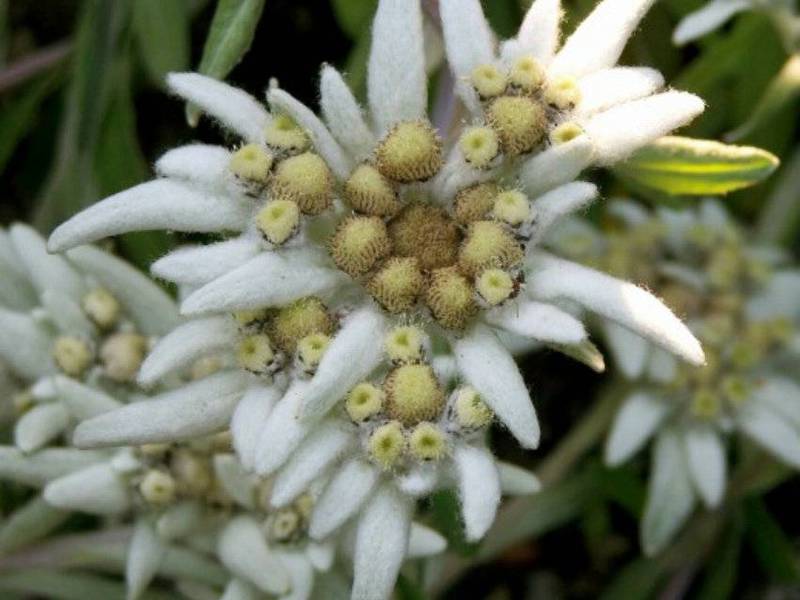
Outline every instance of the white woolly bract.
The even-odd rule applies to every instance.
[[[40,294],[48,290],[52,290],[79,301],[86,289],[85,283],[78,272],[62,257],[49,254],[45,242],[39,233],[29,226],[24,224],[14,224],[9,231],[9,235],[19,261],[25,268],[27,278],[31,281]]]
[[[582,323],[567,313],[552,305],[548,304],[521,299],[507,304],[501,307],[487,312],[485,316],[486,321],[509,332],[528,338],[545,342],[551,342],[561,344],[577,344],[587,339],[588,335]]]
[[[234,447],[244,467],[249,470],[254,470],[256,457],[257,445],[262,430],[275,404],[281,398],[283,391],[281,386],[257,384],[250,387],[245,393],[237,405],[231,420],[230,427]]]
[[[264,593],[282,595],[290,591],[291,584],[288,571],[267,545],[261,526],[256,520],[248,516],[239,516],[232,519],[224,528],[219,536],[217,551],[221,561],[232,573],[252,583]]]
[[[120,407],[121,403],[113,397],[99,389],[79,382],[66,376],[58,375],[54,377],[54,384],[58,398],[68,410],[72,417],[79,421],[87,419]]]
[[[288,594],[281,596],[281,600],[307,600],[311,595],[314,584],[314,570],[305,553],[294,551],[284,551],[276,553],[276,557],[286,570],[289,575],[290,581],[290,589]]]
[[[433,556],[441,553],[445,551],[447,547],[447,541],[444,537],[434,530],[418,523],[412,523],[409,536],[408,547],[406,554],[408,559],[423,558]]]
[[[334,475],[315,504],[310,523],[310,535],[315,539],[324,539],[337,529],[359,510],[377,482],[378,476],[378,469],[360,459],[354,458],[344,464]]]
[[[644,67],[614,67],[589,74],[578,81],[578,86],[581,92],[581,100],[577,108],[579,115],[588,115],[608,109],[618,104],[648,96],[661,88],[664,84],[663,75],[655,69]]]
[[[482,538],[494,521],[496,513],[500,500],[500,482],[498,470],[491,453],[487,449],[466,445],[458,445],[454,452],[454,460],[458,476],[459,495],[461,502],[461,508],[465,529],[466,539],[470,541],[476,541]]]
[[[711,0],[706,5],[684,17],[678,24],[673,33],[672,41],[677,45],[683,45],[703,36],[721,26],[734,15],[754,6],[751,0]]]
[[[549,63],[554,55],[558,46],[559,40],[560,23],[562,15],[560,0],[534,0],[524,18],[516,39],[518,46],[517,55],[529,53],[545,65]]]
[[[65,509],[101,515],[118,515],[124,513],[130,507],[131,497],[127,483],[119,473],[106,463],[101,463],[66,475],[49,483],[44,490],[44,499],[54,506]]]
[[[345,81],[336,69],[328,65],[324,65],[321,72],[320,85],[320,106],[327,126],[333,135],[349,154],[357,160],[361,160],[365,158],[371,153],[376,141],[375,137],[364,119],[363,111]]]
[[[585,208],[596,198],[598,191],[596,186],[589,183],[578,181],[561,186],[537,198],[533,204],[533,208],[535,219],[535,232],[533,238],[535,242],[541,240],[554,225],[562,218]]]
[[[281,467],[298,446],[313,428],[313,424],[300,420],[299,415],[302,403],[309,385],[306,381],[295,380],[284,395],[277,403],[269,415],[260,433],[256,448],[255,461],[256,471],[261,475],[266,476],[271,474]]]
[[[504,495],[515,496],[530,495],[539,492],[541,488],[541,484],[538,478],[532,473],[511,463],[501,462],[496,463],[498,470],[501,490]]]
[[[642,447],[671,412],[669,403],[645,392],[641,391],[632,393],[624,402],[621,408],[616,415],[606,442],[605,451],[605,462],[610,466],[616,466],[626,461]]]
[[[720,504],[725,490],[727,463],[723,443],[716,431],[710,425],[689,427],[683,433],[687,461],[690,476],[700,497],[708,508],[716,508]]]
[[[30,315],[5,309],[0,306],[0,329],[4,334],[0,336],[0,357],[19,375],[30,380],[34,380],[38,377],[54,371],[55,367],[51,357],[51,351],[52,341],[50,337]],[[18,340],[25,340],[25,344],[20,344]]]
[[[23,414],[17,421],[14,428],[14,442],[23,452],[31,452],[41,448],[58,436],[64,431],[69,423],[69,414],[64,406],[59,403],[43,403],[35,406]]]
[[[608,321],[600,324],[609,349],[614,359],[615,365],[626,378],[633,379],[639,377],[644,371],[650,357],[650,343],[639,335],[615,322]]]
[[[81,450],[70,448],[44,448],[32,454],[26,454],[16,447],[0,446],[0,477],[30,486],[37,487],[42,487],[50,481],[79,470],[101,461],[105,455],[99,452]]]
[[[150,521],[145,518],[139,518],[135,524],[134,531],[128,549],[125,573],[128,600],[136,600],[145,590],[156,575],[167,552],[167,548],[155,531]]]
[[[158,159],[154,165],[156,173],[160,176],[183,180],[212,188],[224,188],[229,174],[229,166],[231,158],[231,152],[225,147],[207,144],[194,143],[182,146],[169,150]]]
[[[762,447],[780,460],[796,469],[800,469],[800,430],[785,418],[783,414],[772,409],[770,405],[756,400],[745,403],[739,410],[736,419],[737,425],[745,434]]]
[[[202,286],[242,265],[259,253],[261,249],[260,241],[244,236],[212,244],[193,246],[184,246],[176,249],[157,260],[151,266],[151,272],[156,276],[178,284],[190,286]]]
[[[519,171],[520,183],[529,196],[534,197],[565,184],[575,180],[585,168],[591,164],[594,158],[594,146],[588,136],[581,135],[563,144],[552,146],[531,157],[521,165]]]

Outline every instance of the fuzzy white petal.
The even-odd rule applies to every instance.
[[[329,65],[324,65],[321,72],[320,91],[320,105],[327,127],[342,146],[357,161],[363,160],[370,154],[376,142],[375,137],[364,120],[363,111],[346,83],[338,71]]]
[[[217,120],[225,127],[249,141],[254,142],[261,141],[269,116],[265,108],[254,98],[245,92],[215,79],[195,73],[170,73],[167,77],[167,83],[171,91],[197,106],[210,116]]]
[[[44,497],[46,501],[56,507],[99,515],[115,515],[123,513],[130,507],[131,498],[127,482],[108,464],[103,463],[80,470],[55,480],[48,484],[44,490]]]
[[[532,473],[522,468],[512,464],[498,461],[497,465],[499,473],[501,490],[504,495],[515,496],[530,495],[539,492],[541,488],[541,484],[538,478]]]
[[[120,402],[100,389],[81,383],[69,377],[59,375],[54,378],[54,384],[58,398],[76,420],[81,421],[115,409],[121,406]]]
[[[238,335],[237,329],[233,319],[226,315],[192,320],[180,325],[158,341],[149,353],[139,371],[138,383],[144,386],[152,385],[169,373],[185,368],[201,357],[233,345]]]
[[[13,257],[14,265],[4,261],[4,257],[0,256],[0,280],[4,282],[0,287],[0,306],[4,306],[10,309],[23,311],[31,309],[38,304],[37,294],[26,274],[21,274],[18,269],[20,261],[14,252]],[[7,242],[11,251],[10,242],[1,236],[6,233],[0,230],[0,244]],[[2,245],[0,245],[0,252],[2,252]]]
[[[223,594],[220,600],[260,600],[261,594],[248,583],[240,579],[233,578],[226,586]]]
[[[752,2],[748,0],[711,0],[706,5],[683,18],[676,27],[673,33],[673,43],[680,46],[699,38],[716,29],[736,14],[752,7]]]
[[[228,195],[215,194],[187,183],[166,179],[156,179],[119,192],[85,209],[58,227],[49,238],[48,249],[54,253],[107,237],[133,231],[152,230],[165,230],[195,232],[219,232],[227,230],[241,230],[246,226],[250,212],[246,202]]]
[[[26,412],[17,420],[14,430],[14,436],[15,444],[24,452],[31,452],[42,447],[62,433],[69,423],[69,413],[61,403],[46,403],[35,406]]]
[[[183,180],[209,187],[223,187],[230,175],[229,166],[231,158],[231,152],[225,147],[207,144],[194,143],[182,146],[169,150],[158,159],[155,164],[155,171],[160,176]]]
[[[601,325],[608,347],[612,354],[616,365],[624,376],[630,379],[635,379],[643,373],[650,357],[650,344],[644,338],[628,329],[611,321],[604,321]]]
[[[45,448],[29,455],[14,447],[0,446],[0,478],[40,488],[50,481],[87,467],[102,460],[104,455],[98,452],[80,450],[69,448]]]
[[[736,416],[738,427],[749,437],[766,450],[782,461],[796,469],[800,469],[800,431],[796,428],[784,417],[783,413],[775,411],[771,406],[765,403],[751,400],[743,405]]]
[[[444,552],[447,546],[447,541],[444,537],[434,530],[426,526],[416,523],[412,523],[410,531],[407,553],[407,558],[410,559],[430,557]]]
[[[52,340],[32,317],[26,314],[8,310],[0,307],[0,329],[3,333],[0,337],[0,357],[19,375],[30,380],[34,380],[40,376],[52,372],[55,368],[51,358]],[[25,344],[20,344],[18,340],[25,340]]]
[[[282,89],[273,89],[268,92],[268,100],[273,110],[286,113],[308,133],[314,145],[315,149],[322,157],[334,173],[340,178],[347,178],[352,168],[352,162],[339,145],[322,121],[306,106]]]
[[[579,77],[598,70],[614,66],[633,32],[643,17],[655,0],[602,0],[566,41],[555,57],[550,68],[551,73]]]
[[[167,508],[161,513],[156,522],[156,530],[159,536],[167,541],[183,538],[195,531],[203,524],[204,513],[203,512],[204,508],[198,501],[192,500],[187,500],[175,504]]]
[[[626,400],[616,415],[606,442],[605,451],[605,462],[610,466],[616,466],[625,462],[642,447],[665,420],[671,411],[670,403],[643,391],[632,393]]]
[[[572,262],[540,254],[529,278],[528,291],[537,299],[552,301],[562,298],[574,301],[594,312],[634,331],[692,364],[701,365],[705,360],[701,345],[688,328],[656,297],[642,288]]]
[[[79,303],[64,293],[53,289],[43,291],[41,295],[41,303],[48,316],[57,326],[59,333],[78,336],[88,339],[93,339],[97,332],[96,328],[84,313]]]
[[[139,518],[136,523],[128,549],[125,573],[127,600],[135,600],[140,597],[156,575],[167,552],[167,548],[155,531],[151,523],[143,518]]]
[[[368,99],[375,130],[382,137],[396,122],[425,118],[427,103],[427,77],[425,69],[422,16],[419,0],[380,0],[373,22],[371,49],[368,64]]]
[[[624,159],[634,151],[677,129],[686,125],[703,112],[705,104],[697,95],[678,91],[667,91],[641,99],[628,102],[599,113],[587,120],[584,127],[593,143],[597,162],[603,165],[610,165]]]
[[[255,463],[256,471],[261,475],[267,476],[280,468],[313,428],[313,424],[299,419],[300,408],[308,386],[307,382],[298,380],[293,383],[270,413],[261,431],[256,449]]]
[[[500,480],[498,470],[492,455],[487,449],[466,445],[461,445],[454,450],[454,461],[458,472],[459,494],[462,506],[462,514],[464,522],[466,539],[470,541],[476,541],[482,538],[493,523],[500,500]]]
[[[412,504],[409,500],[392,488],[390,484],[385,484],[374,495],[365,508],[359,520],[356,536],[354,559],[354,580],[351,600],[386,600],[390,597],[408,546]]]
[[[696,499],[689,475],[684,451],[677,433],[673,431],[665,431],[660,434],[655,445],[647,499],[641,527],[641,540],[643,549],[646,555],[651,556],[660,551],[671,539],[688,517],[694,507]]]
[[[581,92],[581,100],[577,108],[578,113],[583,116],[606,110],[618,104],[648,96],[663,87],[664,79],[660,72],[652,68],[640,67],[616,67],[595,72],[580,79],[578,85]]]
[[[539,444],[540,431],[538,421],[526,386],[513,359],[491,330],[480,324],[476,324],[463,338],[455,340],[453,348],[459,369],[466,381],[476,389],[481,397],[519,442],[526,448],[534,448]]]
[[[240,516],[232,519],[220,534],[218,544],[218,555],[223,564],[234,574],[252,583],[262,591],[271,594],[284,595],[290,591],[290,578],[286,569],[267,545],[261,526],[256,520],[248,516]]]
[[[336,548],[336,544],[333,541],[320,543],[314,542],[309,542],[306,547],[306,556],[309,562],[319,571],[327,571],[332,567],[335,556]]]
[[[273,408],[282,395],[282,387],[275,385],[255,385],[250,387],[239,402],[231,420],[230,427],[234,447],[244,467],[249,470],[254,470],[256,457],[257,444],[262,430]]]
[[[690,476],[699,495],[708,508],[716,508],[722,500],[727,477],[726,472],[727,468],[725,450],[719,435],[711,426],[698,426],[686,430],[683,437]]]
[[[584,182],[573,182],[559,187],[537,198],[533,203],[533,207],[535,222],[535,230],[533,238],[534,243],[542,239],[553,226],[562,218],[585,208],[596,198],[598,191],[595,185]]]
[[[550,304],[541,303],[523,299],[508,304],[500,308],[487,312],[485,317],[486,321],[509,332],[531,339],[562,344],[577,344],[587,339],[588,335],[582,323],[569,314]]]
[[[202,286],[242,265],[255,256],[261,249],[260,243],[255,239],[244,237],[238,237],[233,239],[206,245],[180,247],[154,262],[151,266],[151,272],[156,276],[178,284],[193,286]]]
[[[382,359],[382,344],[387,322],[380,313],[369,305],[349,315],[327,349],[306,392],[302,407],[302,417],[313,417],[325,414],[353,387],[371,373],[378,365]]]
[[[233,454],[215,454],[213,458],[214,472],[216,478],[226,493],[241,506],[248,509],[255,509],[255,504],[258,480],[250,474]]]
[[[333,477],[315,504],[310,523],[309,530],[311,537],[315,539],[324,539],[337,529],[359,510],[374,487],[378,479],[378,472],[375,467],[359,459],[352,459],[343,465]]]
[[[549,64],[555,54],[559,41],[560,23],[562,16],[561,4],[560,0],[534,0],[527,12],[523,20],[516,39],[517,45],[514,58],[519,55],[530,54],[545,65]]]
[[[311,595],[314,583],[314,572],[313,567],[304,553],[292,551],[283,551],[275,555],[287,571],[291,580],[289,593],[281,596],[281,600],[308,600]]]
[[[438,465],[433,464],[431,465],[424,464],[412,467],[405,473],[396,477],[395,482],[399,490],[411,497],[420,498],[427,497],[433,492],[440,480],[440,470]]]
[[[520,181],[524,190],[533,197],[575,180],[585,168],[592,163],[594,156],[594,147],[589,137],[584,134],[563,144],[552,146],[530,158],[521,165],[519,173]]]
[[[85,285],[79,273],[62,257],[49,254],[45,241],[38,232],[28,225],[16,224],[9,229],[9,235],[20,261],[25,267],[29,279],[40,293],[50,289],[68,296],[74,300],[80,300],[85,290]]]
[[[790,421],[800,431],[800,386],[794,381],[786,377],[771,375],[766,375],[762,380],[757,388],[752,392],[755,401],[763,404]]]
[[[188,384],[181,388],[161,394],[152,399],[133,403],[83,422],[75,430],[73,442],[76,446],[85,448],[121,445],[135,445],[182,440],[219,431],[227,426],[247,381],[237,372],[222,372]]]

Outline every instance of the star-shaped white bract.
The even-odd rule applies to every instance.
[[[711,0],[702,7],[684,17],[678,24],[673,33],[673,42],[678,45],[683,45],[696,40],[721,27],[729,20],[739,13],[759,7],[770,3],[770,0]]]

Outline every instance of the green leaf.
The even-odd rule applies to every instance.
[[[483,0],[482,5],[486,16],[493,30],[502,38],[509,38],[515,35],[520,25],[521,19],[519,3],[515,0]]]
[[[369,26],[377,6],[377,0],[332,0],[331,4],[334,12],[335,17],[342,31],[350,38],[354,40],[359,38],[365,29],[369,30]]]
[[[460,504],[456,492],[452,490],[442,490],[431,496],[430,503],[435,528],[445,536],[448,542],[448,549],[464,556],[473,556],[477,551],[477,545],[467,541],[464,534],[463,525],[460,516]]]
[[[619,574],[603,592],[600,596],[600,600],[617,600],[623,598],[627,600],[645,600],[652,597],[663,575],[663,568],[657,560],[640,558],[634,561],[622,569]]]
[[[760,498],[753,498],[745,502],[745,512],[748,540],[765,573],[776,581],[788,583],[800,581],[800,564],[791,542],[781,528],[778,522],[769,512]]]
[[[699,140],[682,137],[669,136],[662,138],[638,151],[626,161],[614,168],[618,175],[639,185],[668,195],[715,195],[724,194],[754,185],[768,177],[778,167],[779,159],[767,151],[752,147],[728,145],[708,140]]]
[[[183,71],[188,69],[190,56],[189,14],[184,0],[136,0],[133,6],[133,31],[139,53],[149,76],[159,86],[163,86],[165,75],[172,71]]]
[[[742,544],[743,534],[742,520],[736,517],[725,530],[723,536],[710,560],[709,566],[698,595],[705,600],[724,600],[733,597],[738,572],[737,568]]]
[[[404,574],[400,574],[397,583],[397,591],[399,600],[428,600],[428,596],[422,587]]]

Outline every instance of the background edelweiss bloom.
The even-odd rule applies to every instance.
[[[683,45],[693,41],[721,27],[730,19],[737,14],[757,7],[763,4],[768,4],[770,0],[760,2],[756,0],[711,0],[702,7],[684,17],[678,24],[673,33],[673,42],[678,45]]]
[[[661,209],[654,215],[632,203],[616,202],[609,210],[624,223],[625,229],[610,237],[598,236],[589,228],[572,226],[562,233],[557,245],[582,246],[597,257],[593,263],[648,284],[685,315],[707,351],[708,365],[690,372],[679,366],[671,356],[637,336],[614,325],[604,324],[604,333],[620,373],[636,383],[616,417],[606,445],[606,462],[612,466],[625,462],[655,436],[649,498],[643,521],[642,541],[645,552],[653,553],[664,547],[688,517],[699,498],[709,509],[721,505],[727,478],[726,438],[738,430],[786,464],[800,469],[800,386],[792,378],[792,366],[800,353],[800,308],[796,300],[800,287],[800,271],[776,248],[750,245],[719,203],[707,200],[695,211]]]

